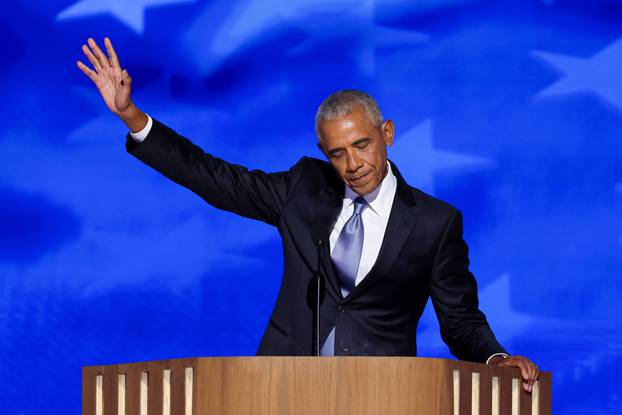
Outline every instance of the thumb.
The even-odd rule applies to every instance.
[[[121,72],[121,78],[119,81],[119,87],[118,92],[115,99],[115,104],[119,111],[123,111],[129,107],[131,103],[131,97],[130,99],[131,91],[131,78],[128,73],[126,69]]]
[[[132,79],[126,69],[124,69],[121,74],[122,78],[122,87],[125,88],[130,88]]]

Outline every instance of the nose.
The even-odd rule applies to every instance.
[[[356,152],[347,152],[347,165],[346,167],[348,172],[351,173],[355,172],[361,167],[362,167],[361,159],[354,153]]]

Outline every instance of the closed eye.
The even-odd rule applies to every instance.
[[[356,141],[352,144],[353,146],[354,147],[358,149],[363,149],[368,146],[371,141],[371,138],[367,137],[365,137]]]

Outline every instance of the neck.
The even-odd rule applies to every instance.
[[[383,174],[382,178],[384,179],[382,179],[383,181],[386,177],[388,173],[389,168],[388,161],[386,161]],[[382,181],[381,182],[382,184]]]

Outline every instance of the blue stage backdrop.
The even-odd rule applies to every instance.
[[[213,0],[25,0],[5,3],[0,12],[1,65],[0,138],[0,380],[2,414],[67,414],[80,412],[80,366],[192,356],[254,355],[275,299],[283,266],[278,233],[268,226],[219,211],[126,154],[124,146],[126,129],[106,108],[90,81],[74,66],[85,38],[110,36],[134,81],[134,99],[141,108],[225,160],[271,171],[286,169],[304,155],[322,157],[315,145],[314,114],[323,97],[336,90],[355,87],[372,93],[396,126],[396,142],[389,154],[410,183],[462,209],[473,271],[479,282],[481,305],[501,342],[513,353],[529,356],[544,370],[554,371],[554,410],[560,414],[622,414],[622,334],[619,310],[622,280],[622,1],[542,0],[499,1],[439,0]],[[420,356],[448,357],[434,314],[428,309],[419,327]]]

